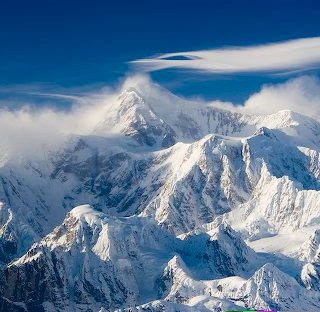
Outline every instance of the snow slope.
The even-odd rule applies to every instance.
[[[181,240],[160,227],[150,218],[136,216],[124,218],[109,217],[87,205],[83,205],[72,209],[67,215],[63,223],[42,239],[39,243],[35,243],[25,255],[7,265],[2,278],[1,289],[3,296],[13,304],[23,304],[29,311],[38,310],[44,307],[49,311],[87,311],[88,307],[95,309],[102,307],[108,310],[130,306],[145,302],[158,296],[163,290],[161,275],[163,269],[172,262],[171,257],[176,254],[185,259],[189,266],[194,276],[206,275],[211,277],[237,275],[244,275],[251,267],[250,261],[256,261],[256,255],[229,226],[220,226],[216,229],[211,231],[213,235],[202,235],[187,237]],[[202,246],[209,246],[205,250]]]

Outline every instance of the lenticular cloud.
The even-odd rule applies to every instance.
[[[202,72],[222,74],[225,73],[260,73],[264,72],[279,73],[285,73],[293,71],[306,70],[311,68],[320,66],[320,37],[315,37],[286,41],[278,43],[246,47],[232,47],[217,49],[206,50],[163,54],[156,57],[141,59],[131,62],[140,70],[148,72],[165,69],[173,68],[194,70]]]

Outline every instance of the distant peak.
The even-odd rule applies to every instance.
[[[70,214],[74,216],[74,217],[78,217],[89,214],[93,214],[97,213],[97,211],[89,205],[87,204],[83,205],[81,205],[74,208],[70,211]]]
[[[267,127],[263,126],[259,128],[253,135],[254,136],[264,135],[265,136],[270,138],[274,138],[275,136],[272,130]]]
[[[78,221],[87,223],[90,225],[100,220],[104,217],[103,213],[96,210],[89,205],[85,205],[77,206],[70,211],[67,216],[64,223],[71,217],[75,218]]]
[[[122,86],[122,93],[128,93],[133,92],[141,96],[146,93],[147,93],[151,90],[156,88],[159,87],[159,86],[152,82],[149,77],[141,75],[137,75],[129,77],[125,80]]]
[[[142,94],[134,87],[130,87],[122,91],[120,95],[119,96],[120,100],[121,99],[125,98],[129,96],[138,98],[143,98]]]
[[[294,121],[298,121],[302,119],[310,119],[310,118],[306,116],[291,110],[280,110],[273,115],[277,115],[287,119],[288,120]]]
[[[134,87],[130,87],[126,89],[122,92],[125,93],[134,93],[139,94],[138,90]]]

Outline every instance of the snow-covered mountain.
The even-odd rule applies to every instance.
[[[271,308],[282,310],[316,311],[320,309],[319,275],[320,173],[320,124],[317,120],[289,111],[280,111],[271,115],[252,116],[219,109],[202,103],[186,101],[151,83],[146,81],[125,89],[106,109],[105,115],[98,124],[93,125],[91,135],[66,135],[57,149],[46,149],[36,157],[1,155],[0,180],[0,236],[1,290],[0,311],[133,311],[139,309],[151,311],[210,311],[240,307]]]

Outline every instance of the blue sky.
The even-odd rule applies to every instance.
[[[107,85],[115,85],[127,75],[136,69],[128,62],[164,53],[210,49],[232,46],[244,46],[262,44],[307,37],[316,37],[320,35],[320,2],[315,0],[297,1],[293,0],[245,1],[206,1],[202,0],[140,1],[63,1],[57,0],[35,1],[10,0],[0,3],[0,97],[11,97],[30,86],[53,86],[65,90],[78,90]],[[286,81],[289,75],[273,75],[262,73],[203,74],[192,70],[180,70],[172,68],[150,73],[153,79],[178,94],[186,96],[199,96],[209,99],[220,99],[241,103],[251,94],[259,90],[262,84]],[[318,75],[318,70],[309,70],[308,73]]]

